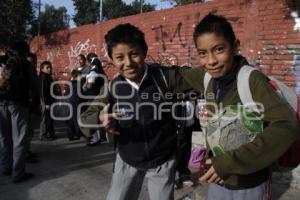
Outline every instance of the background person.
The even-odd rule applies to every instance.
[[[55,138],[55,134],[53,120],[50,115],[50,112],[51,104],[54,103],[54,99],[51,95],[51,85],[53,81],[52,76],[51,78],[52,70],[52,66],[51,62],[47,61],[45,61],[40,64],[40,100],[42,109],[40,127],[40,140],[42,141],[46,140],[44,141],[54,140]]]
[[[30,96],[34,91],[32,81],[33,72],[29,63],[26,59],[26,57],[29,52],[29,45],[24,41],[17,41],[12,44],[10,51],[0,58],[1,69],[2,75],[1,74],[2,79],[0,89],[0,173],[7,176],[12,176],[12,181],[15,183],[25,181],[33,177],[33,174],[26,172],[26,158],[28,147],[28,136],[29,104]]]

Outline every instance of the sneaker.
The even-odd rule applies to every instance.
[[[91,147],[92,146],[96,146],[101,144],[101,141],[100,140],[96,142],[90,142],[85,145]]]
[[[22,176],[18,177],[14,177],[12,180],[12,182],[16,184],[19,183],[26,181],[30,179],[35,175],[31,173],[27,173],[25,172]]]
[[[195,186],[194,180],[189,176],[188,177],[182,178],[182,182],[184,186],[191,187]]]

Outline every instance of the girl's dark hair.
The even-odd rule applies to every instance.
[[[90,64],[92,62],[92,58],[97,57],[98,57],[96,53],[90,52],[92,53],[89,53],[86,57],[87,60]]]
[[[86,57],[82,54],[79,54],[78,57],[80,57],[85,61],[86,61]]]
[[[123,43],[127,44],[131,44],[138,47],[143,51],[144,55],[146,55],[148,50],[148,46],[147,45],[144,37],[144,33],[136,27],[128,23],[124,24],[122,24],[118,25],[112,29],[105,35],[105,39],[107,47],[108,54],[111,59],[112,55],[112,48],[118,44]]]
[[[222,16],[215,15],[211,14],[208,14],[202,19],[196,27],[195,27],[193,36],[195,44],[198,37],[206,33],[214,33],[220,36],[223,36],[225,40],[227,40],[231,46],[232,47],[233,47],[236,40],[236,37],[232,27],[230,23]]]
[[[41,70],[46,66],[50,66],[52,69],[52,65],[50,61],[44,61],[40,64],[40,68]]]

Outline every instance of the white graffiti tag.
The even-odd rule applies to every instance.
[[[293,11],[291,14],[291,17],[294,18],[295,23],[294,27],[294,31],[300,31],[300,17],[298,12],[297,11]]]
[[[84,43],[80,42],[77,43],[75,47],[71,46],[70,48],[70,52],[69,50],[68,53],[69,58],[73,58],[78,56],[79,54],[84,53],[82,54],[87,54],[93,51],[96,52],[96,45],[94,44],[90,44],[90,39],[87,39]]]
[[[47,59],[48,61],[53,62],[55,58],[60,58],[63,54],[59,51],[61,50],[53,51],[55,50],[51,51],[51,50],[47,52]]]

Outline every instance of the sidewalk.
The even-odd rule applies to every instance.
[[[114,158],[113,145],[108,143],[93,147],[86,147],[84,139],[70,142],[66,137],[64,126],[59,126],[56,131],[58,137],[57,140],[49,142],[39,142],[35,136],[32,147],[33,152],[37,153],[39,162],[35,164],[28,164],[27,168],[29,172],[33,172],[36,176],[31,180],[18,184],[12,184],[10,179],[6,177],[0,177],[0,200],[104,200],[109,189],[112,172],[112,165]],[[205,199],[206,185],[199,185],[195,188],[185,188],[175,192],[176,199],[192,200],[200,200]],[[274,199],[287,200],[293,200],[300,199],[300,192],[295,189],[289,189],[282,185],[277,185],[273,184]],[[145,182],[140,197],[141,200],[149,200]]]

